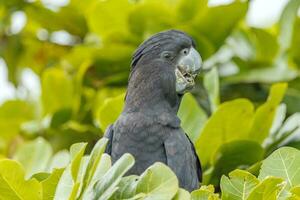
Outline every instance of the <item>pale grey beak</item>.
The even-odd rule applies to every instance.
[[[202,60],[200,55],[193,47],[189,50],[188,54],[179,58],[177,66],[175,70],[176,80],[176,89],[177,93],[182,94],[189,90],[193,88],[195,84],[194,80],[200,71],[201,69],[202,64]]]

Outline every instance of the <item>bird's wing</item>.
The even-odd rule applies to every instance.
[[[186,136],[189,140],[191,145],[192,151],[196,159],[197,173],[199,181],[200,182],[202,182],[202,169],[200,160],[196,153],[196,152],[193,142],[192,142],[187,134],[185,134]]]
[[[194,149],[193,145],[182,129],[173,129],[172,134],[167,138],[164,143],[167,161],[168,166],[174,171],[180,181],[182,187],[190,191],[197,189],[201,180],[201,170],[200,163]]]
[[[113,124],[111,124],[106,130],[104,136],[105,137],[109,139],[108,143],[106,147],[105,152],[106,153],[110,155],[111,155],[112,147],[113,134],[114,134]]]

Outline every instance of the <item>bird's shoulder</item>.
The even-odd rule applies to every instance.
[[[150,127],[155,125],[165,127],[163,126],[175,128],[180,128],[180,120],[177,116],[164,111],[160,112],[158,112],[154,110],[148,110],[150,111],[140,112],[125,112],[121,114],[115,124],[117,124],[114,126],[124,127],[128,126],[137,128],[141,127],[142,128]]]

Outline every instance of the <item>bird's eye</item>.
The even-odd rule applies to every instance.
[[[189,51],[190,50],[186,48],[182,50],[182,53],[185,55],[187,55]]]

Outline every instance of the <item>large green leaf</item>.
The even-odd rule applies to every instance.
[[[259,180],[254,176],[248,172],[247,171],[239,170],[235,170],[229,174],[229,178],[225,176],[222,176],[221,182],[222,196],[222,200],[244,200],[248,199],[248,197],[253,188],[257,186],[259,184]]]
[[[24,177],[25,173],[24,170],[20,164],[15,161],[5,159],[0,161],[0,197],[1,199],[10,200],[41,200],[42,198],[42,186],[37,180],[33,179],[25,180]]]
[[[124,104],[124,100],[125,94],[122,94],[116,97],[106,99],[101,107],[102,108],[99,108],[98,120],[100,124],[101,129],[104,131],[105,131],[105,129],[117,119],[123,108]]]
[[[204,80],[204,85],[207,91],[210,102],[211,110],[212,111],[214,112],[217,108],[220,102],[219,87],[219,81],[218,70],[215,68],[213,68],[210,72],[205,75]]]
[[[152,1],[147,0],[138,2],[129,16],[129,26],[131,31],[137,35],[141,36],[141,39],[146,39],[143,37],[148,36],[164,30],[172,28],[173,24],[175,24],[175,16],[170,8],[172,4],[167,4],[167,1]]]
[[[53,200],[70,200],[70,198],[73,188],[75,188],[75,185],[72,179],[71,170],[70,165],[66,167],[66,168],[62,174],[57,184],[57,185],[54,196]]]
[[[216,111],[207,122],[204,127],[198,140],[197,140],[195,145],[197,153],[199,156],[203,166],[207,166],[221,145],[227,142],[239,139],[247,139],[249,130],[252,123],[254,112],[254,108],[251,102],[245,99],[238,99],[233,101],[232,101],[221,104]]]
[[[215,160],[213,162],[213,169],[211,173],[209,183],[217,185],[220,179],[223,174],[227,174],[231,171],[241,166],[245,167],[250,166],[255,163],[262,160],[264,155],[264,150],[261,145],[255,142],[248,140],[238,140],[223,144],[219,149],[215,156]]]
[[[84,168],[84,164],[87,163],[87,159],[84,159],[83,155],[86,147],[87,143],[77,143],[72,145],[70,149],[71,159],[71,163],[65,169],[57,185],[57,186],[54,197],[55,200],[66,199],[72,200],[76,198],[79,192],[80,186],[82,180],[82,176],[83,172],[82,168]]]
[[[75,143],[77,144],[73,144],[70,149],[71,157],[72,161],[71,162],[71,172],[73,181],[76,183],[77,179],[78,181],[80,167],[81,161],[84,154],[87,143]]]
[[[123,177],[119,184],[118,185],[118,189],[113,195],[111,198],[112,200],[123,199],[133,199],[137,198],[138,199],[145,196],[146,195],[142,193],[136,194],[136,190],[137,182],[139,178],[139,176],[135,175],[131,175],[129,176]]]
[[[196,141],[199,136],[201,130],[204,125],[206,120],[207,120],[207,116],[206,114],[201,108],[198,104],[194,97],[189,93],[188,93],[183,96],[178,113],[178,116],[181,120],[181,125],[183,129],[188,135],[192,141]]]
[[[277,198],[280,192],[283,188],[284,187],[284,183],[282,179],[281,178],[273,177],[269,177],[265,179],[254,188],[253,189],[249,195],[247,199],[248,200],[256,200],[260,199],[265,200],[277,200]]]
[[[259,176],[260,181],[261,180],[269,176],[273,176],[283,178],[287,183],[287,187],[290,188],[294,186],[296,186],[300,184],[300,170],[299,172],[300,164],[300,151],[294,148],[290,147],[283,147],[273,152],[269,157],[264,160],[261,169]]]
[[[178,19],[178,21],[187,23],[194,18],[197,14],[198,13],[203,12],[204,9],[207,9],[207,6],[208,0],[179,0],[178,4],[177,2],[175,13]]]
[[[47,168],[49,164],[50,160],[52,156],[52,150],[51,146],[45,139],[41,138],[38,138],[34,140],[27,143],[25,143],[21,146],[19,147],[15,155],[14,154],[14,158],[18,161],[24,166],[26,174],[26,177],[29,177],[36,173],[47,171]]]
[[[285,50],[289,48],[291,44],[293,33],[294,23],[297,17],[297,14],[300,3],[298,0],[290,0],[284,9],[280,18],[279,25],[279,41],[282,49]]]
[[[277,106],[278,106],[283,98],[287,85],[286,83],[280,83],[272,86],[270,92],[267,102],[262,105],[256,110],[254,118],[253,125],[249,133],[249,139],[256,141],[261,144],[269,134],[271,129],[275,114]]]
[[[46,179],[41,182],[42,183],[43,193],[43,200],[53,200],[54,198],[55,193],[57,185],[62,174],[64,170],[63,168],[59,169],[54,169],[54,170],[50,176]]]
[[[300,199],[300,186],[295,186],[297,187],[293,187],[290,191],[292,194],[292,196],[287,200],[296,200]]]
[[[144,193],[145,195],[144,199],[147,200],[171,200],[176,194],[179,188],[178,187],[178,181],[176,176],[172,170],[168,167],[162,163],[158,162],[149,167],[140,177],[140,178],[137,183],[136,193]]]
[[[84,190],[91,182],[94,176],[100,161],[103,153],[104,153],[106,145],[108,141],[108,139],[107,138],[103,138],[97,142],[92,151],[90,155],[90,157],[85,173],[83,178],[82,189]]]
[[[191,195],[191,200],[219,200],[219,195],[213,192],[215,192],[215,191],[213,186],[211,185],[207,186],[201,186],[201,188],[192,192]]]
[[[107,1],[93,1],[89,4],[87,12],[86,11],[87,16],[86,16],[89,28],[90,28],[91,32],[97,33],[100,36],[104,38],[112,34],[123,34],[128,32],[128,16],[130,11],[132,10],[133,4],[126,0],[109,0]]]
[[[83,37],[87,32],[87,25],[84,17],[80,9],[70,5],[63,7],[57,11],[53,11],[44,7],[39,1],[37,1],[28,5],[25,10],[28,20],[36,26],[38,25],[41,27],[45,28],[50,31],[65,30],[74,35],[79,35],[77,36]],[[74,23],[70,23],[71,20]]]
[[[83,197],[83,200],[88,200],[92,199],[105,200],[111,197],[118,188],[119,187],[117,187],[120,182],[123,175],[133,166],[134,162],[134,157],[129,154],[124,154],[101,178],[101,179],[97,181],[91,189],[91,190],[87,191]]]
[[[59,68],[49,68],[43,73],[42,78],[42,101],[45,114],[46,113],[53,113],[63,108],[72,108],[74,102],[73,93],[73,84],[70,76],[63,70]]]
[[[195,20],[193,25],[198,34],[204,37],[209,40],[211,44],[213,44],[215,52],[221,46],[224,41],[229,35],[236,25],[245,15],[247,11],[248,6],[247,2],[236,1],[231,4],[218,6],[209,8],[203,12],[199,12]],[[199,44],[200,52],[202,52],[201,46]]]
[[[12,100],[14,101],[7,101],[0,106],[0,128],[1,132],[0,141],[0,152],[6,153],[7,149],[7,145],[20,131],[22,123],[31,120],[35,117],[34,115],[34,111],[35,111],[34,107],[28,103],[24,101],[16,100]]]
[[[67,150],[63,150],[58,152],[51,158],[51,160],[48,166],[47,171],[48,171],[52,172],[51,171],[56,168],[56,169],[60,168],[64,168],[69,164],[70,160],[70,154]]]
[[[175,196],[172,200],[191,200],[191,197],[190,193],[185,190],[180,188]]]

